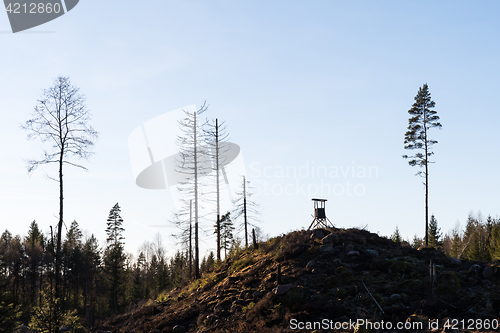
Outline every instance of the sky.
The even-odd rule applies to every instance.
[[[129,134],[149,120],[188,105],[200,106],[206,101],[209,106],[204,116],[225,120],[231,141],[241,147],[241,157],[260,212],[258,225],[269,237],[308,227],[312,221],[312,198],[327,198],[326,214],[337,228],[363,227],[381,235],[391,235],[397,226],[405,239],[425,235],[424,185],[414,169],[402,158],[409,111],[420,86],[427,83],[444,128],[431,130],[430,137],[438,141],[429,172],[429,209],[445,234],[459,224],[463,228],[469,213],[499,217],[498,195],[500,158],[498,152],[500,114],[498,110],[500,36],[499,5],[498,1],[241,1],[154,0],[147,2],[122,2],[82,1],[69,13],[40,26],[13,35],[6,12],[0,11],[0,229],[25,236],[33,219],[46,234],[58,221],[58,184],[50,179],[58,170],[42,166],[29,176],[25,159],[40,157],[44,146],[38,141],[28,141],[20,125],[30,118],[35,103],[58,75],[67,76],[86,98],[86,103],[93,116],[90,123],[100,134],[91,159],[78,162],[89,169],[65,168],[65,222],[77,221],[86,235],[94,234],[104,246],[107,215],[116,202],[121,204],[126,250],[136,256],[139,247],[159,233],[170,256],[180,247],[170,223],[176,206],[169,190],[147,190],[136,185],[129,152]],[[210,221],[205,221],[201,247],[205,252],[216,248]]]

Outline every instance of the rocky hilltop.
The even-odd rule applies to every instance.
[[[500,265],[496,263],[469,262],[448,257],[440,250],[425,248],[417,250],[406,244],[397,243],[364,230],[331,228],[308,231],[297,231],[271,239],[234,256],[190,285],[173,290],[154,302],[132,305],[127,313],[108,319],[103,328],[113,332],[331,332],[440,332],[444,331],[455,332],[498,331],[500,306]]]

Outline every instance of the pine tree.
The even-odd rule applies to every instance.
[[[107,246],[105,252],[105,257],[104,261],[109,283],[111,288],[110,297],[110,307],[115,313],[118,312],[119,304],[119,297],[123,296],[122,287],[125,263],[126,257],[124,251],[123,235],[122,234],[125,229],[122,227],[123,223],[123,220],[120,215],[121,210],[119,205],[117,202],[110,212],[107,221],[107,225],[106,232],[108,236],[107,239]]]
[[[30,226],[27,237],[25,238],[24,245],[25,251],[27,256],[26,258],[26,262],[28,270],[28,277],[30,288],[29,296],[31,304],[34,305],[37,292],[37,284],[39,281],[39,275],[41,276],[42,272],[39,268],[41,267],[43,258],[43,251],[44,239],[43,235],[39,229],[36,221],[33,221]]]
[[[228,211],[226,214],[222,216],[220,221],[221,239],[221,248],[225,250],[224,251],[225,258],[227,258],[227,251],[230,250],[233,242],[233,233],[234,227],[233,223],[230,218],[230,214]]]
[[[417,152],[414,156],[403,155],[403,158],[409,159],[409,165],[414,166],[423,167],[425,171],[420,171],[416,174],[425,178],[425,242],[425,246],[428,247],[428,206],[429,172],[428,167],[430,162],[429,157],[433,155],[431,148],[438,141],[429,139],[428,131],[432,128],[441,128],[442,126],[439,122],[439,118],[436,111],[431,109],[435,107],[435,102],[431,100],[431,96],[427,84],[424,84],[422,88],[419,88],[418,94],[415,97],[415,102],[412,107],[408,112],[412,116],[409,120],[408,130],[405,135],[404,148],[410,150],[423,150],[423,152]]]
[[[461,243],[462,243],[458,229],[459,228],[457,228],[452,231],[452,237],[451,252],[451,256],[457,258],[458,258],[459,252],[460,246],[461,248]]]
[[[398,226],[396,226],[396,228],[394,232],[391,236],[391,240],[395,242],[401,242],[402,240],[402,238],[400,234]]]
[[[440,231],[440,228],[438,228],[438,224],[437,220],[433,214],[431,218],[429,226],[429,234],[428,236],[429,246],[435,248],[441,247],[443,243],[441,239],[442,235]]]
[[[420,248],[423,244],[423,240],[416,235],[414,235],[414,237],[412,241],[412,247],[416,249]]]
[[[492,227],[489,243],[489,251],[491,260],[500,260],[500,221],[497,221]]]
[[[93,234],[88,238],[87,238],[83,246],[83,274],[85,283],[84,300],[84,304],[90,306],[91,310],[95,312],[95,302],[98,284],[98,276],[101,271],[101,251],[97,240]],[[91,325],[94,323],[88,323]]]

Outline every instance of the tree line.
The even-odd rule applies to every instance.
[[[84,323],[89,328],[96,325],[99,319],[111,314],[120,312],[132,303],[148,299],[155,299],[163,292],[184,284],[190,280],[188,251],[178,251],[171,257],[167,257],[159,233],[153,242],[146,242],[140,247],[136,261],[125,250],[124,229],[121,208],[117,202],[111,209],[106,222],[106,246],[101,248],[98,240],[93,234],[85,238],[77,221],[71,223],[62,241],[61,252],[59,297],[55,296],[56,254],[55,237],[50,233],[43,233],[35,220],[31,223],[26,235],[14,235],[6,229],[0,236],[0,332],[11,332],[18,327],[21,321],[42,332],[55,332],[63,324],[70,325],[74,328],[81,326],[80,318],[85,318]],[[201,260],[200,270],[202,273],[211,269],[217,263],[212,251]],[[233,241],[230,248],[224,241],[224,247],[232,251],[241,244]],[[224,231],[225,237],[232,240],[231,227]],[[223,220],[225,225],[229,225],[229,214],[225,214]]]
[[[462,260],[483,261],[487,262],[500,260],[500,218],[493,218],[490,214],[485,221],[480,213],[476,216],[469,214],[465,227],[462,231],[458,224],[455,228],[446,234],[443,234],[434,215],[431,216],[428,231],[428,247],[443,250],[446,255],[452,257]],[[417,249],[425,245],[425,240],[415,235],[413,240],[403,240],[397,226],[390,238],[396,242],[405,242]]]

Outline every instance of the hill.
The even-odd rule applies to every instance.
[[[499,327],[500,289],[500,264],[463,261],[445,256],[442,251],[426,248],[417,250],[406,244],[400,244],[365,230],[332,228],[327,230],[297,231],[260,243],[257,249],[252,248],[233,255],[216,268],[188,286],[170,291],[155,302],[132,305],[127,313],[109,318],[103,329],[118,332],[280,332],[314,331],[358,332],[397,331],[415,332],[440,331],[447,324],[450,332],[493,331]]]

